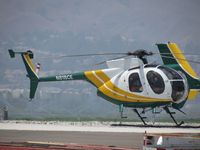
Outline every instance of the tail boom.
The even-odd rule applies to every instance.
[[[23,62],[25,66],[27,72],[27,76],[30,80],[30,91],[29,98],[32,99],[36,96],[35,95],[38,85],[39,82],[43,82],[58,81],[76,80],[87,80],[86,75],[85,77],[85,72],[74,73],[70,74],[61,74],[53,76],[41,77],[38,76],[37,72],[38,68],[33,64],[31,59],[34,57],[33,52],[29,50],[26,52],[15,52],[11,49],[9,49],[9,54],[11,58],[15,58],[16,55],[21,55]]]

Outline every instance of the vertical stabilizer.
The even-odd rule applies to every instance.
[[[29,98],[32,99],[33,99],[38,85],[39,80],[37,79],[39,79],[37,74],[36,73],[36,69],[33,63],[32,62],[33,56],[34,56],[32,52],[33,51],[28,50],[30,51],[24,52],[14,52],[14,51],[10,49],[8,50],[11,58],[15,58],[15,55],[19,54],[20,55],[21,55],[23,61],[27,72],[27,77],[29,77],[30,81],[30,91]]]
[[[188,81],[189,88],[189,92],[188,99],[195,99],[197,96],[199,92],[200,88],[200,81],[196,73],[191,66],[177,44],[175,43],[168,42],[167,44],[157,44],[158,48],[162,58],[164,65],[165,65],[174,69],[180,71],[184,73]]]

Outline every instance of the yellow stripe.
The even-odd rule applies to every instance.
[[[87,71],[83,73],[85,74],[85,75],[88,79],[90,81],[99,88],[101,86],[102,86],[101,80],[100,82],[95,76],[92,71]]]
[[[29,56],[29,54],[24,54],[26,60],[29,66],[32,70],[34,73],[36,69],[35,68],[35,67],[32,62]]]
[[[168,102],[171,100],[167,99],[161,99],[146,97],[130,93],[123,90],[114,85],[111,81],[108,81],[106,84],[99,88],[100,91],[106,95],[110,96],[111,98],[120,100],[128,102],[159,102],[157,101],[162,102]]]
[[[101,70],[96,71],[94,72],[99,76],[97,77],[101,78],[101,81],[102,79],[108,88],[113,90],[114,91],[115,91],[120,94],[129,96],[134,97],[146,98],[149,99],[149,98],[141,96],[136,95],[131,93],[129,93],[119,88],[111,82],[111,79]]]
[[[85,72],[86,77],[94,84],[95,84],[102,93],[116,100],[118,100],[126,102],[168,102],[172,100],[168,99],[159,99],[146,97],[130,93],[123,90],[114,85],[110,80],[110,79],[102,70],[98,70],[96,71],[89,71]]]
[[[196,89],[192,90],[194,89],[190,89],[188,96],[189,101],[190,100],[192,100],[196,99],[197,95],[198,97],[199,90],[194,90]]]
[[[107,87],[108,87],[113,90],[117,92],[118,93],[123,94],[121,95],[126,95],[131,97],[140,98],[151,99],[151,98],[138,95],[127,92],[119,88],[110,81],[109,81],[106,83]]]
[[[176,59],[177,61],[183,68],[188,74],[195,78],[198,78],[197,74],[195,72],[190,65],[183,54],[182,53],[177,44],[175,43],[169,43],[168,46],[170,49],[174,57],[178,59]]]
[[[155,100],[155,98],[152,99],[152,98],[142,96],[130,93],[123,90],[119,88],[111,82],[110,78],[102,71],[100,70],[98,71],[99,73],[99,77],[101,77],[101,79],[105,81],[106,86],[110,89],[122,95],[127,95],[125,96],[131,97],[150,100]],[[167,99],[163,99],[164,101]],[[95,73],[97,72],[96,70]]]
[[[124,95],[115,91],[113,92],[111,89],[107,88],[105,85],[99,88],[99,90],[103,93],[111,98],[113,98],[113,99],[125,102],[168,102],[171,100],[155,99],[150,99],[148,98],[146,99],[137,95],[138,96],[131,97],[127,95]]]
[[[96,75],[104,81],[104,83],[110,80],[110,79],[102,70],[99,70],[95,71]]]

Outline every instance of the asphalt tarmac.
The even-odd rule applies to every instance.
[[[143,141],[143,134],[141,133],[129,133],[99,132],[88,132],[82,131],[84,132],[74,131],[32,131],[12,130],[0,130],[0,142],[25,142],[30,141],[41,142],[45,142],[62,143],[67,144],[72,143],[97,145],[101,145],[115,147],[122,147],[127,148],[142,149]]]
[[[136,123],[123,124],[123,126],[120,126],[111,122],[60,122],[52,121],[48,122],[44,121],[1,121],[0,124],[0,143],[5,142],[28,142],[30,141],[34,143],[45,142],[65,144],[67,145],[75,143],[75,144],[103,146],[117,147],[138,149],[142,149],[143,143],[143,135],[145,132],[150,133],[164,134],[165,133],[182,133],[186,134],[191,133],[200,133],[200,124],[192,124],[190,125],[186,124],[180,127],[176,127],[173,125],[166,123],[160,124],[157,126],[151,126],[145,127],[140,124]]]

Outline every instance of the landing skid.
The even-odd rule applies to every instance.
[[[178,127],[180,127],[183,123],[184,125],[184,121],[182,121],[179,123],[177,122],[173,115],[174,113],[175,115],[175,112],[171,112],[167,106],[166,105],[163,109],[165,110],[167,114],[169,114],[172,119],[176,125]],[[144,126],[151,126],[153,125],[148,125],[145,121],[144,119],[148,118],[146,117],[141,116],[141,115],[138,111],[137,109],[133,109],[133,110],[138,116],[142,122],[143,122]]]
[[[200,129],[200,126],[198,125],[190,125],[184,124],[180,126],[171,125],[167,124],[165,126],[164,122],[163,124],[155,125],[145,125],[132,122],[128,124],[127,123],[125,124],[121,124],[115,123],[110,125],[112,126],[127,127],[133,127],[148,128],[176,128],[189,129],[193,128],[194,129]]]
[[[165,106],[163,109],[165,110],[167,114],[169,114],[172,119],[176,125],[176,127],[179,127],[184,124],[184,121],[182,121],[179,123],[177,122],[173,115],[174,114],[176,113],[174,112],[172,112],[170,111],[168,106]],[[152,127],[150,126],[154,127],[152,125],[148,125],[145,120],[147,117],[141,115],[141,114],[145,114],[146,111],[144,109],[140,114],[139,112],[135,107],[133,110],[138,116],[143,123],[144,126],[147,126]],[[120,124],[119,124],[120,126],[124,124],[122,124],[122,119],[127,118],[127,116],[124,116],[123,111],[123,104],[121,104],[120,106],[119,104],[119,109],[121,120],[120,119]],[[185,113],[180,110],[179,111],[181,112],[185,114]],[[153,113],[157,113],[156,111]],[[159,113],[162,111],[158,112]]]

